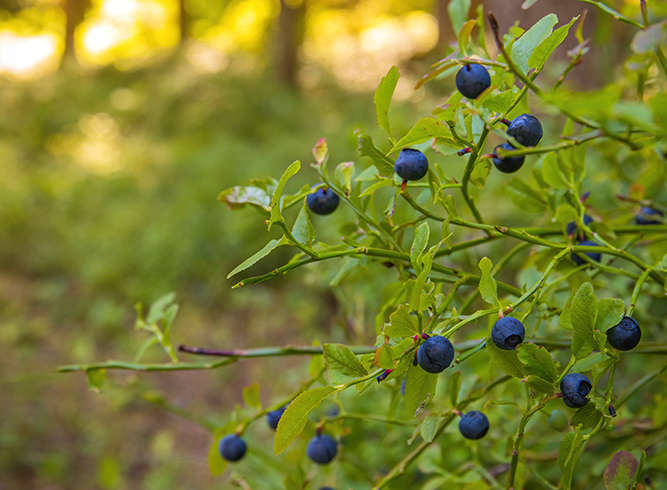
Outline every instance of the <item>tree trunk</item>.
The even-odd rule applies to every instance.
[[[86,12],[90,4],[89,0],[63,0],[63,8],[66,18],[64,51],[61,60],[61,68],[67,64],[77,62],[75,38],[76,30],[83,20]]]
[[[277,42],[277,76],[280,81],[294,88],[298,88],[298,64],[299,50],[303,40],[304,30],[304,22],[306,6],[306,1],[302,0],[299,4],[295,6],[290,4],[284,0],[280,0],[281,8],[278,19]]]

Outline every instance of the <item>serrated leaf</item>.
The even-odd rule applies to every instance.
[[[595,426],[599,421],[602,415],[593,403],[589,403],[576,411],[571,421],[571,425],[574,426],[581,425],[583,429],[589,429]]]
[[[478,288],[481,296],[487,303],[494,305],[498,305],[497,290],[497,284],[492,274],[493,264],[488,257],[483,257],[479,262],[478,266],[481,272]]]
[[[243,388],[242,391],[242,397],[246,406],[261,409],[260,386],[257,382]]]
[[[426,442],[432,442],[435,436],[437,429],[439,419],[440,418],[436,415],[431,414],[426,417],[422,423],[420,428],[420,432],[422,439]]]
[[[385,343],[377,349],[375,354],[374,363],[381,368],[390,369],[394,367],[393,365],[392,350],[389,344]]]
[[[419,333],[416,320],[409,312],[407,305],[401,305],[389,316],[390,324],[384,327],[384,333],[391,338],[393,338],[413,336]]]
[[[438,120],[432,117],[426,117],[419,120],[392,148],[389,153],[392,153],[400,149],[421,143],[434,138],[441,138],[445,140],[449,140],[451,135],[451,131],[446,123]]]
[[[618,324],[621,320],[623,316],[625,308],[625,305],[623,300],[615,298],[604,298],[598,301],[598,307],[595,328],[602,333],[606,333],[606,330]]]
[[[578,360],[590,355],[596,344],[593,334],[597,312],[597,301],[594,294],[593,287],[590,282],[586,282],[579,287],[572,301],[571,308],[570,318],[573,329],[572,345],[571,349],[573,354]]]
[[[271,207],[271,219],[269,223],[269,229],[271,224],[282,219],[280,203],[283,191],[285,186],[291,177],[292,177],[301,169],[301,163],[297,160],[288,166],[281,176],[272,195],[270,207]]]
[[[458,34],[468,17],[468,12],[470,8],[471,0],[450,0],[447,8],[450,20],[451,20],[454,34]]]
[[[394,91],[400,76],[397,66],[392,66],[386,75],[381,80],[375,92],[374,97],[378,125],[386,131],[391,138],[391,133],[390,124],[388,116],[388,112]]]
[[[605,470],[603,477],[606,490],[625,490],[629,488],[639,464],[633,454],[627,451],[617,451],[613,456]]]
[[[517,66],[526,74],[529,68],[529,58],[538,45],[544,41],[551,33],[558,21],[558,17],[552,13],[545,16],[536,23],[521,36],[512,46],[511,53],[512,59]]]
[[[541,70],[546,62],[553,52],[566,38],[572,25],[580,16],[576,16],[568,23],[556,29],[545,39],[535,49],[530,56],[528,64],[531,68],[535,68]]]
[[[246,205],[250,205],[266,212],[270,212],[271,198],[270,194],[264,189],[254,186],[236,186],[222,191],[218,196],[218,200],[227,205],[232,209],[241,208]]]
[[[89,388],[94,391],[99,392],[104,384],[106,380],[106,369],[87,369],[86,372]]]
[[[310,412],[318,406],[323,400],[337,390],[328,386],[326,387],[319,387],[310,389],[301,393],[289,404],[281,417],[277,427],[274,439],[274,453],[279,454],[285,450],[294,440],[301,433],[307,422]]]
[[[308,211],[305,202],[295,221],[291,232],[295,239],[299,242],[310,246],[315,239],[315,231]]]
[[[369,374],[357,357],[346,345],[340,344],[323,344],[324,357],[328,367],[330,379],[332,383],[345,382],[339,375],[350,377],[360,377]]]
[[[415,230],[413,241],[410,250],[410,260],[414,269],[419,273],[422,269],[420,259],[428,243],[430,234],[430,228],[427,222],[422,222]]]
[[[364,134],[358,133],[358,145],[357,150],[361,156],[370,158],[376,166],[379,173],[384,176],[393,176],[394,172],[394,161],[385,156],[375,145],[371,137]]]
[[[487,341],[485,347],[490,356],[492,363],[502,371],[509,375],[519,378],[523,378],[524,376],[523,364],[518,359],[517,354],[515,350],[504,350],[499,348],[491,341]]]
[[[288,243],[284,237],[280,239],[274,239],[270,241],[260,250],[244,261],[231,271],[226,277],[228,279],[252,266],[260,260],[267,256],[267,255],[280,246]]]
[[[417,409],[426,401],[432,397],[435,391],[437,380],[437,375],[427,372],[418,366],[410,365],[407,371],[405,395],[406,413],[412,417],[416,416]]]
[[[524,366],[526,374],[537,376],[547,381],[552,383],[557,379],[558,375],[557,367],[550,354],[544,347],[528,343],[521,343],[516,348],[518,358]]]
[[[227,466],[227,461],[222,458],[219,451],[219,441],[215,438],[209,448],[208,455],[208,464],[209,470],[212,476],[220,476],[225,470]]]

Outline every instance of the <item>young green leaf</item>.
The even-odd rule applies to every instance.
[[[291,232],[295,239],[302,244],[311,245],[315,239],[315,230],[311,221],[309,213],[304,202],[295,221]]]
[[[398,69],[396,66],[392,66],[385,77],[383,77],[375,92],[374,96],[378,125],[385,130],[391,138],[391,132],[388,114],[389,109],[393,94],[399,78],[400,77]]]
[[[497,290],[497,284],[492,274],[493,264],[488,257],[484,257],[480,260],[478,265],[481,272],[478,289],[483,300],[492,305],[498,305]]]
[[[346,345],[340,344],[323,344],[324,355],[330,374],[333,372],[338,373],[344,376],[355,377],[360,377],[369,374],[357,357]]]
[[[518,358],[524,366],[526,373],[537,376],[552,383],[557,379],[558,375],[557,367],[549,352],[544,347],[528,343],[521,343],[516,349]]]
[[[106,369],[87,369],[86,372],[89,388],[94,391],[100,392],[102,387],[106,380]]]
[[[577,359],[581,359],[589,355],[592,351],[596,344],[593,334],[597,313],[597,301],[594,294],[593,287],[590,282],[586,282],[579,287],[573,299],[571,306],[571,314],[570,318],[573,329],[572,345],[571,349],[573,354]]]
[[[524,369],[522,364],[518,358],[515,350],[504,350],[497,347],[491,340],[486,342],[486,350],[490,356],[492,364],[493,364],[502,371],[509,375],[519,378],[524,378]]]
[[[370,158],[376,166],[379,173],[384,176],[392,176],[394,173],[394,162],[386,156],[375,145],[371,137],[361,133],[357,133],[358,137],[358,145],[357,150],[361,156]]]
[[[260,387],[258,383],[256,382],[252,384],[243,388],[242,391],[242,397],[246,406],[254,408],[261,409]]]
[[[458,35],[458,40],[460,53],[467,56],[467,47],[470,41],[471,33],[474,28],[477,24],[476,19],[472,19],[466,21],[463,25]]]
[[[438,415],[432,414],[427,416],[421,424],[420,431],[422,438],[425,442],[432,442],[436,433],[439,419]]]
[[[621,320],[625,309],[625,305],[623,300],[616,298],[604,298],[598,301],[598,309],[595,327],[598,330],[603,333],[608,329],[618,324]]]
[[[406,413],[410,416],[416,416],[416,412],[419,407],[433,396],[438,378],[436,374],[432,374],[425,371],[420,367],[411,365],[408,369],[406,379],[405,399],[406,407]]]
[[[451,140],[451,132],[447,124],[432,117],[424,117],[417,122],[391,149],[388,153],[392,153],[400,149],[421,143],[434,138],[438,138],[446,140]]]
[[[471,0],[450,0],[448,7],[449,18],[451,19],[453,30],[455,34],[458,34],[466,21],[468,17],[468,13],[470,8]]]
[[[270,205],[271,209],[271,219],[269,223],[269,229],[271,224],[278,221],[282,218],[280,202],[284,188],[290,178],[294,176],[299,171],[301,167],[300,161],[295,161],[289,165],[280,178],[272,196]]]
[[[529,68],[529,59],[532,53],[540,43],[544,41],[551,33],[558,20],[557,16],[552,13],[545,16],[541,19],[529,29],[512,45],[511,54],[512,59],[517,66],[526,74]]]
[[[287,407],[279,421],[274,439],[274,453],[279,454],[287,448],[302,431],[307,422],[310,412],[318,406],[324,400],[337,390],[328,386],[326,387],[319,387],[310,389],[299,394]]]
[[[572,416],[571,425],[574,426],[581,425],[583,429],[589,429],[594,427],[600,420],[602,416],[601,412],[597,409],[593,403],[588,403],[587,405],[577,410],[573,417]]]
[[[241,272],[247,269],[269,254],[271,252],[280,246],[287,244],[287,241],[284,236],[280,239],[274,239],[270,241],[260,250],[244,261],[231,271],[226,277],[228,279]]]
[[[418,273],[422,268],[420,261],[420,259],[425,249],[428,244],[430,232],[430,228],[427,222],[424,221],[416,228],[413,241],[410,250],[410,260],[413,267]]]
[[[212,476],[220,476],[225,470],[227,466],[227,461],[222,458],[219,451],[219,440],[215,438],[209,447],[208,456],[208,464],[209,470]]]
[[[389,344],[385,343],[377,349],[375,354],[374,363],[381,368],[390,369],[394,367],[393,365],[392,350]]]
[[[419,334],[419,330],[417,326],[416,318],[410,315],[407,305],[401,305],[389,316],[390,324],[384,327],[384,333],[391,338],[405,337],[412,336]]]
[[[335,171],[335,177],[338,182],[346,191],[346,195],[349,195],[351,192],[351,185],[355,170],[354,162],[343,162],[338,164]]]
[[[530,55],[528,63],[529,67],[541,70],[548,59],[556,48],[564,41],[568,34],[571,27],[580,16],[575,16],[569,23],[562,26],[555,30],[534,49]]]

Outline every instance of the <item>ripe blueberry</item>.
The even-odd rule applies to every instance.
[[[580,408],[586,405],[589,401],[587,397],[593,387],[590,381],[585,375],[577,373],[569,373],[561,380],[560,387],[564,403],[569,407],[574,408]]]
[[[549,424],[554,430],[561,431],[565,430],[568,424],[568,419],[566,415],[563,411],[556,409],[551,412],[548,419]]]
[[[426,371],[430,373],[440,373],[450,365],[454,357],[454,349],[452,344],[446,337],[440,336],[431,336],[425,340],[419,348],[417,354],[418,364]]]
[[[234,434],[230,434],[221,439],[219,443],[219,451],[222,457],[228,461],[235,462],[243,458],[246,452],[247,447],[245,441],[240,437]]]
[[[332,213],[337,207],[339,203],[339,196],[330,189],[328,188],[321,188],[307,196],[307,204],[311,211],[320,215],[327,215]]]
[[[504,317],[495,322],[491,333],[492,339],[496,346],[502,349],[509,350],[514,350],[518,344],[523,342],[525,331],[523,324],[517,319],[512,317]]]
[[[465,97],[471,99],[475,99],[491,85],[491,80],[487,70],[482,64],[471,63],[464,66],[457,72],[456,79],[456,86],[459,92]]]
[[[287,407],[285,406],[273,411],[268,412],[266,418],[267,416],[267,423],[271,429],[276,430],[276,429],[281,417],[285,411]]]
[[[307,456],[314,462],[320,464],[329,464],[337,454],[337,441],[328,435],[315,435],[310,441],[307,447]]]
[[[585,252],[585,255],[596,262],[600,262],[601,258],[601,254],[593,252]],[[575,253],[572,253],[571,257],[574,262],[578,265],[583,265],[587,262]],[[587,240],[583,241],[579,241],[577,245],[588,246],[600,246],[595,242]]]
[[[459,422],[459,432],[466,438],[476,440],[482,438],[488,432],[489,426],[489,422],[487,417],[482,412],[473,410],[473,411],[468,412],[462,416]]]
[[[492,159],[493,163],[498,170],[505,173],[511,173],[515,172],[520,169],[524,162],[526,156],[520,155],[520,156],[500,158],[499,156],[494,156]],[[508,143],[504,143],[499,145],[494,149],[494,154],[500,148],[506,151],[511,151],[515,149]]]
[[[639,213],[635,215],[635,220],[636,224],[641,225],[657,224],[661,224],[662,222],[663,213],[659,210],[649,207],[641,207]]]
[[[567,223],[566,228],[566,234],[569,235],[574,235],[577,231],[577,223],[574,221]],[[592,217],[586,214],[585,214],[583,218],[583,224],[588,225],[594,221]]]
[[[535,146],[541,139],[543,135],[542,125],[537,118],[529,114],[523,114],[512,121],[508,128],[507,133],[511,136],[523,146]]]
[[[641,330],[637,322],[631,317],[625,315],[616,326],[610,328],[606,331],[607,339],[612,346],[618,350],[627,351],[636,347],[640,340],[641,336]]]
[[[400,391],[403,396],[405,395],[406,384],[406,380],[404,379],[402,382]]]
[[[428,169],[428,161],[425,155],[420,151],[415,149],[408,148],[402,149],[395,163],[395,171],[403,180],[419,180],[425,175]]]

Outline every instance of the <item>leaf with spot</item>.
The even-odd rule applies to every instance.
[[[603,477],[606,490],[624,490],[628,489],[638,468],[638,463],[633,454],[627,451],[617,451],[613,456],[605,470]]]

